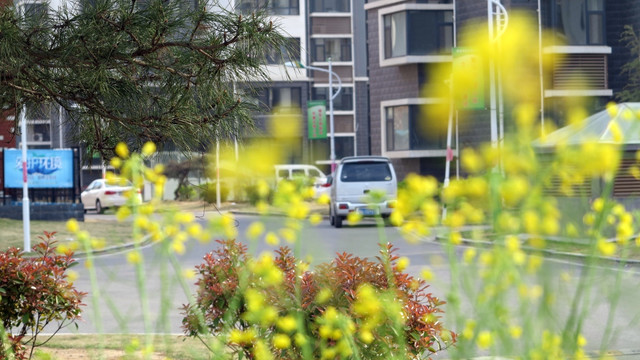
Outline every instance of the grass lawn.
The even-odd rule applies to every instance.
[[[36,348],[37,355],[33,359],[62,360],[72,359],[76,360],[105,359],[132,360],[145,358],[141,351],[145,343],[144,335],[57,335],[44,346]],[[191,360],[210,359],[210,354],[206,347],[200,340],[183,336],[161,335],[153,335],[153,346],[154,352],[151,359],[155,360],[172,359]],[[98,349],[102,342],[103,350]]]
[[[115,245],[125,243],[131,238],[132,230],[132,224],[129,222],[119,222],[114,219],[109,221],[87,221],[79,224],[81,229],[89,231],[92,236],[97,237],[104,238],[108,245]],[[63,243],[73,238],[72,234],[66,230],[66,221],[30,221],[30,240],[32,245],[41,241],[39,237],[44,237],[44,231],[51,232],[56,232],[55,238],[58,242]],[[24,243],[23,221],[19,220],[13,220],[0,218],[0,250],[8,248],[12,246],[22,248]]]

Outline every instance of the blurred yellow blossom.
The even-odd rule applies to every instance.
[[[257,238],[263,234],[265,230],[265,227],[263,222],[259,221],[253,221],[248,227],[246,231],[246,237],[252,240]]]
[[[142,255],[137,251],[131,251],[127,253],[127,261],[132,264],[137,264],[141,263],[142,259]]]
[[[115,148],[115,153],[121,158],[125,159],[129,157],[129,150],[126,144],[122,142],[121,142],[117,144]]]
[[[143,146],[142,151],[141,151],[143,156],[148,157],[152,155],[156,152],[156,145],[152,142],[146,142]]]

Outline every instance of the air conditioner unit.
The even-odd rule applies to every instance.
[[[34,133],[33,136],[33,141],[36,142],[42,142],[44,138],[42,133]]]

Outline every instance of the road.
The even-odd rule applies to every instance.
[[[451,271],[442,245],[438,242],[424,241],[417,244],[410,244],[403,240],[396,228],[388,227],[380,230],[370,222],[355,226],[335,229],[325,221],[319,225],[303,229],[301,236],[301,255],[310,257],[312,264],[329,261],[339,252],[349,252],[361,257],[373,257],[379,253],[378,239],[383,236],[398,248],[398,255],[408,257],[412,263],[406,271],[417,276],[425,266],[430,266],[435,276],[429,290],[435,295],[444,299],[451,283]],[[136,285],[134,267],[127,262],[125,252],[99,255],[94,262],[101,296],[95,307],[90,296],[86,300],[85,318],[79,325],[79,331],[83,333],[103,332],[108,333],[140,333],[146,330],[141,312],[140,293]],[[614,318],[615,332],[611,348],[626,351],[640,348],[640,269],[635,266],[620,267],[614,264],[594,270],[595,287],[589,295],[593,309],[587,318],[584,333],[588,341],[587,350],[597,350],[605,327],[604,323],[610,308],[608,298],[612,293],[614,275],[620,272],[621,289],[619,305]],[[158,255],[157,246],[146,246],[143,250],[145,262],[145,279],[150,318],[146,329],[159,332],[180,333],[181,316],[179,307],[188,301],[188,296],[180,287],[168,261]],[[190,241],[185,253],[178,257],[181,269],[192,269],[201,262],[204,255],[215,248],[216,244]],[[582,269],[581,261],[546,259],[545,270],[552,274],[567,274],[575,278]],[[75,283],[78,289],[92,293],[91,283],[82,258],[76,270],[81,274]],[[249,224],[259,218],[251,216],[237,216],[239,237],[242,238]],[[268,229],[276,229],[282,226],[284,219],[276,217],[263,218]],[[558,293],[558,303],[567,302],[574,289],[568,286]],[[262,243],[255,244],[250,245],[251,253],[258,254],[271,248]],[[163,284],[167,286],[168,298],[161,302]],[[567,304],[560,312],[559,317],[566,315]],[[460,246],[458,252],[459,257],[466,247]],[[189,288],[192,294],[196,289],[192,283]],[[462,307],[472,307],[467,301]],[[171,311],[161,311],[162,305]]]

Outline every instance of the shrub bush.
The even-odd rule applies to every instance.
[[[44,241],[33,246],[34,257],[24,257],[22,251],[16,248],[12,248],[0,253],[0,315],[4,336],[0,336],[0,359],[8,359],[12,356],[18,359],[30,358],[27,351],[40,345],[37,341],[37,336],[48,324],[57,324],[57,328],[52,328],[54,334],[62,328],[80,319],[82,302],[85,293],[77,291],[67,277],[66,271],[75,263],[72,251],[62,255],[56,253],[54,233],[45,233]]]
[[[200,199],[205,201],[210,204],[215,203],[217,200],[216,187],[216,183],[214,182],[212,183],[206,183],[198,186],[199,195]],[[220,197],[222,202],[227,201],[229,194],[230,190],[228,184],[220,183]]]
[[[405,274],[391,245],[383,246],[375,262],[346,253],[339,254],[332,262],[316,266],[313,272],[305,270],[308,264],[298,261],[287,246],[277,249],[275,258],[265,255],[256,260],[247,255],[247,247],[233,240],[217,241],[224,246],[204,256],[204,263],[196,267],[199,275],[196,302],[183,307],[183,327],[186,334],[192,336],[229,334],[226,344],[229,351],[239,357],[255,358],[266,349],[277,359],[326,358],[360,358],[364,359],[419,358],[425,353],[432,353],[453,343],[457,335],[444,329],[439,320],[443,302],[426,291],[428,287],[424,281]]]

